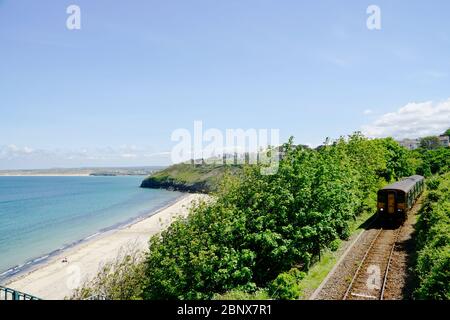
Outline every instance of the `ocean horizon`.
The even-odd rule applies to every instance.
[[[40,177],[0,177],[0,284],[24,271],[81,242],[86,241],[102,233],[128,224],[145,216],[150,216],[162,208],[174,202],[181,197],[184,193],[155,189],[144,189],[139,187],[143,176],[87,177]]]

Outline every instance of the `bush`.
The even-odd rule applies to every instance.
[[[298,299],[301,293],[299,285],[299,281],[304,278],[305,274],[294,268],[287,272],[278,275],[276,279],[270,283],[269,288],[268,286],[270,296],[274,299],[289,300]]]
[[[142,293],[142,289],[144,281],[144,272],[143,255],[133,244],[132,246],[122,248],[115,260],[108,262],[102,266],[97,274],[94,278],[87,281],[82,286],[75,290],[70,299],[75,300],[97,299],[118,300],[134,300],[141,299]]]
[[[218,300],[269,300],[270,296],[267,290],[268,289],[258,289],[254,292],[249,292],[238,289],[234,289],[224,294],[218,294],[214,295],[213,299]]]
[[[335,251],[339,249],[341,242],[341,240],[340,239],[336,239],[330,243],[329,247],[331,251]]]
[[[420,215],[417,225],[418,239],[417,243],[418,255],[415,269],[419,280],[419,285],[415,292],[415,297],[419,299],[429,299],[450,300],[450,199],[450,195],[448,191],[450,184],[450,172],[438,178],[434,178],[427,184],[434,190],[429,192],[420,213]]]
[[[411,152],[410,157],[410,162],[414,162],[416,165],[416,173],[429,177],[435,174],[443,174],[449,171],[450,165],[450,148],[441,147],[434,150],[418,149]]]
[[[431,178],[426,182],[428,190],[437,190],[440,184],[440,180],[437,178]]]

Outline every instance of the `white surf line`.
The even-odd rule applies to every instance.
[[[45,256],[40,257],[36,259],[32,260],[32,263],[36,263],[46,259],[50,256],[49,255],[45,255]]]
[[[0,274],[0,277],[8,274],[12,272],[13,270],[14,272],[14,268],[11,268],[9,269],[4,272]]]
[[[358,241],[362,235],[362,234],[367,230],[363,229],[352,243],[341,256],[334,266],[320,285],[313,293],[309,298],[308,300],[315,300],[325,285],[328,281],[333,275],[342,262],[354,246]]]
[[[83,239],[85,241],[86,241],[95,237],[101,234],[100,232],[97,232]]]

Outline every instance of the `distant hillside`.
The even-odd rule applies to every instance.
[[[159,166],[145,166],[141,167],[96,167],[74,168],[60,168],[40,169],[18,170],[0,170],[0,176],[90,176],[116,176],[139,175],[147,176],[163,168]]]
[[[186,163],[173,165],[163,170],[154,173],[143,181],[141,185],[142,188],[155,188],[173,190],[185,192],[204,193],[208,193],[215,190],[225,172],[237,173],[242,170],[240,166],[199,164],[195,165]]]

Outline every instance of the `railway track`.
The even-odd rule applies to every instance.
[[[344,295],[343,300],[383,300],[386,288],[393,253],[399,236],[401,232],[402,226],[396,228],[392,227],[381,227],[372,241],[351,280]]]

